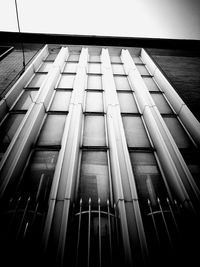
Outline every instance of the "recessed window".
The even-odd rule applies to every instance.
[[[132,93],[122,92],[118,92],[118,98],[120,106],[120,111],[123,113],[137,113],[138,111],[134,97]]]
[[[105,125],[104,116],[100,116],[89,115],[85,116],[84,128],[83,137],[83,145],[86,146],[104,146],[106,145],[105,134]]]
[[[18,192],[19,192],[20,196],[27,197],[32,197],[37,200],[36,201],[40,200],[44,201],[44,200],[48,201],[48,197],[50,192],[51,185],[53,178],[54,173],[58,155],[58,151],[35,151],[32,156],[27,169],[24,176]]]
[[[43,62],[39,69],[40,72],[50,72],[48,71],[52,68],[53,62]]]
[[[141,75],[150,75],[150,74],[145,66],[146,65],[136,65],[136,66],[138,70]]]
[[[69,107],[70,100],[71,96],[71,91],[56,91],[56,92],[53,99],[52,103],[50,107],[50,111],[68,111]]]
[[[118,90],[131,90],[127,77],[123,76],[114,76],[114,79],[117,91]]]
[[[101,60],[100,55],[89,55],[89,61],[92,62],[100,62]]]
[[[191,146],[191,142],[188,136],[180,123],[176,117],[163,117],[164,120],[170,132],[176,143],[179,148],[186,148]]]
[[[69,89],[73,88],[74,81],[75,77],[75,75],[69,74],[64,74],[62,75],[57,88],[64,88]]]
[[[56,145],[60,145],[63,133],[65,123],[66,119],[66,115],[55,115],[57,114],[49,115],[51,114],[47,115],[46,119],[40,133],[37,145],[43,146]]]
[[[158,93],[152,93],[151,96],[153,99],[158,109],[161,114],[172,114],[173,112],[163,95],[164,94]]]
[[[115,57],[115,55],[111,55],[110,58],[111,63],[119,63],[123,62],[121,61],[121,57],[116,55]]]
[[[125,74],[125,73],[124,69],[123,64],[112,64],[111,67],[112,65],[113,74],[121,74],[121,75]]]
[[[28,87],[33,87],[40,88],[46,77],[46,76],[45,72],[44,74],[38,74],[36,73],[28,84],[27,88]]]
[[[151,202],[151,204],[157,204],[157,197],[159,197],[163,198],[167,196],[165,185],[160,172],[157,165],[154,154],[150,152],[140,152],[134,151],[136,152],[130,152],[130,157],[134,175],[138,194],[139,196],[140,201],[147,205],[148,198]]]
[[[86,108],[85,108],[87,112],[103,112],[103,94],[100,92],[88,92],[87,90],[86,99]]]
[[[76,73],[78,64],[77,62],[67,62],[65,65],[63,72],[74,73]]]
[[[99,63],[88,63],[88,73],[101,73],[101,64]]]
[[[141,118],[140,116],[122,116],[123,123],[125,132],[126,139],[127,141],[128,147],[149,147],[151,146],[145,129]]]
[[[85,204],[88,208],[88,202],[90,197],[92,201],[92,205],[93,205],[97,206],[98,200],[99,197],[101,201],[101,206],[106,205],[106,203],[109,198],[109,175],[108,170],[107,153],[103,151],[83,151],[82,154],[80,174],[79,189],[79,199],[82,198],[83,202],[83,207]]]
[[[28,110],[28,109],[33,102],[36,95],[37,95],[38,91],[32,90],[24,90],[24,91],[15,105],[13,109],[14,110]]]
[[[46,57],[45,61],[46,60],[54,61],[56,58],[58,54],[56,53],[48,53],[50,54]]]
[[[80,54],[70,54],[67,60],[68,61],[79,61]]]
[[[157,85],[153,79],[152,77],[142,77],[149,91],[159,91],[159,89]]]
[[[19,126],[21,122],[25,115],[26,114],[16,114],[12,113],[7,116],[7,117],[3,122],[0,127],[0,153],[4,153],[9,145]]]
[[[87,89],[102,89],[102,79],[101,75],[88,75],[87,85]]]
[[[139,58],[141,57],[132,57],[135,64],[139,64],[143,63],[141,59]]]

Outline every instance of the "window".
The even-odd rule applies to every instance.
[[[191,146],[191,142],[188,136],[184,130],[180,123],[176,117],[165,117],[167,116],[163,117],[163,118],[170,132],[176,143],[179,148],[186,148]]]
[[[3,155],[10,143],[18,128],[21,122],[25,115],[25,114],[10,113],[3,122],[0,127],[0,153],[3,157]]]
[[[128,80],[126,76],[114,76],[114,79],[117,91],[118,90],[131,90],[130,87]]]
[[[125,74],[125,73],[124,69],[123,64],[112,64],[111,67],[112,65],[113,74],[121,74],[121,75]]]
[[[62,74],[57,88],[64,88],[68,89],[66,88],[70,89],[73,88],[74,81],[75,77],[75,75],[69,74],[63,74],[63,76]]]
[[[38,71],[41,72],[50,72],[48,71],[52,68],[53,62],[43,62]]]
[[[122,61],[121,62],[121,57],[116,55],[111,55],[110,58],[111,63],[121,63]]]
[[[32,90],[24,90],[24,91],[17,102],[13,108],[13,110],[28,110],[28,109],[33,102],[36,95],[37,95],[38,91]]]
[[[158,93],[152,93],[151,96],[153,99],[158,109],[161,114],[172,114],[173,112],[163,95],[164,94]]]
[[[141,75],[150,75],[148,71],[145,66],[146,65],[136,65],[136,66],[138,70]]]
[[[151,146],[146,132],[141,118],[140,116],[122,116],[123,125],[124,125],[125,134],[128,146],[129,147],[149,147]]]
[[[101,55],[89,55],[89,62],[100,62],[101,61],[100,56]]]
[[[102,92],[88,92],[87,90],[86,99],[86,111],[89,112],[103,112],[103,96]]]
[[[139,58],[141,57],[133,57],[133,60],[135,64],[139,64],[143,63],[141,59]]]
[[[66,115],[60,115],[54,114],[50,115],[51,114],[47,115],[45,122],[41,130],[37,144],[37,145],[42,146],[56,145],[60,145],[63,133],[65,123],[66,119]]]
[[[101,73],[101,64],[99,63],[88,63],[88,73]]]
[[[90,197],[92,200],[92,204],[93,206],[97,206],[98,200],[99,197],[101,200],[101,206],[105,205],[106,207],[106,203],[109,198],[109,177],[107,157],[107,152],[103,151],[83,151],[82,154],[80,174],[79,189],[79,199],[82,198],[83,202],[83,207],[85,204],[87,208],[88,206],[88,201]]]
[[[50,111],[61,111],[65,112],[68,111],[71,95],[71,91],[59,91],[57,89],[53,99],[52,103],[50,107]]]
[[[159,91],[159,89],[157,85],[153,79],[152,77],[142,77],[149,91]]]
[[[67,60],[68,61],[79,61],[80,54],[72,54],[74,53],[70,54]]]
[[[76,73],[78,64],[77,62],[67,62],[65,65],[63,72],[72,73]]]
[[[102,89],[102,84],[101,75],[88,75],[87,88],[88,89]]]
[[[45,60],[50,61],[54,61],[56,58],[58,54],[56,53],[49,53],[49,54],[46,58]]]
[[[138,113],[138,109],[136,105],[136,103],[134,97],[132,93],[122,92],[118,92],[118,98],[120,106],[120,109],[122,113]]]
[[[144,206],[147,206],[147,200],[150,199],[152,204],[156,205],[157,201],[157,197],[162,198],[166,197],[167,195],[165,185],[160,172],[158,168],[154,154],[151,152],[137,151],[133,151],[135,152],[130,152],[130,157],[134,175],[137,189],[140,201],[140,202],[144,204]]]
[[[58,151],[35,151],[32,156],[27,169],[26,168],[25,174],[22,180],[22,182],[19,188],[18,195],[19,193],[21,197],[30,197],[37,201],[41,200],[45,201],[44,200],[48,201],[48,196],[50,192],[50,189],[53,178],[55,168],[57,160],[58,155]]]
[[[83,141],[83,145],[86,146],[104,146],[106,145],[105,134],[105,125],[104,116],[99,116],[101,115],[96,116],[92,115],[86,115],[85,118],[84,126]]]
[[[27,87],[31,87],[40,88],[46,77],[46,76],[45,72],[44,74],[38,74],[36,73],[28,84]]]

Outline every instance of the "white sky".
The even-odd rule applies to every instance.
[[[200,0],[98,0],[17,0],[19,13],[21,32],[28,32],[67,34],[94,35],[111,36],[147,37],[186,39],[200,39]],[[18,31],[15,9],[15,0],[0,0],[0,31]]]

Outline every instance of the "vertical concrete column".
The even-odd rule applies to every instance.
[[[65,251],[66,236],[70,209],[73,199],[78,167],[78,161],[80,150],[80,141],[82,125],[84,89],[87,76],[86,71],[88,52],[87,48],[83,48],[81,52],[80,59],[78,65],[71,99],[69,107],[69,112],[65,126],[58,160],[53,180],[52,189],[50,194],[49,207],[43,237],[43,247],[46,252],[49,239],[51,234],[52,245],[55,249],[57,266],[63,266]]]
[[[190,195],[192,197],[194,196],[199,199],[199,192],[187,167],[172,137],[159,112],[153,100],[130,55],[128,50],[122,50],[122,59],[124,63],[125,70],[134,89],[135,93],[137,99],[145,121],[152,139],[162,167],[167,179],[167,182],[174,197],[175,197],[191,209]]]
[[[183,123],[186,127],[197,144],[199,147],[200,145],[200,124],[198,121],[183,101],[161,71],[159,69],[157,66],[148,54],[143,48],[141,52],[141,57],[143,61],[147,66],[150,70],[159,86],[163,91],[166,95],[172,106]]]
[[[39,53],[30,65],[23,74],[12,87],[9,91],[3,98],[0,102],[0,120],[5,116],[7,112],[10,108],[16,99],[22,91],[24,87],[27,83],[28,81],[34,73],[38,68],[42,62],[43,58],[44,60],[48,54],[48,47],[46,44],[44,47]]]
[[[23,168],[31,149],[33,143],[41,125],[43,119],[45,115],[45,111],[48,105],[50,100],[53,93],[54,88],[59,76],[62,67],[65,59],[68,55],[68,48],[63,48],[59,53],[54,63],[52,68],[47,75],[47,76],[38,93],[38,96],[36,100],[31,106],[25,116],[20,126],[14,136],[0,164],[0,173],[1,177],[0,188],[0,196],[2,196],[7,186],[11,180],[13,180],[21,174]]]
[[[129,267],[140,258],[144,259],[144,264],[147,262],[148,254],[146,241],[138,200],[134,178],[124,132],[116,89],[109,57],[108,50],[103,48],[101,57],[102,59],[103,87],[105,91],[105,97],[107,118],[108,136],[109,144],[112,175],[114,194],[114,200],[117,205],[119,212],[122,234],[122,238],[126,263]]]

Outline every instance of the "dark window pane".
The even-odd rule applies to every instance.
[[[26,114],[9,114],[8,116],[1,125],[0,128],[0,154],[3,155],[3,154],[6,150],[10,143],[20,124],[25,115]]]
[[[106,142],[105,141],[105,129],[104,116],[85,116],[84,132],[83,137],[83,145],[88,146],[105,146]]]
[[[63,133],[66,117],[66,115],[48,115],[46,118],[45,122],[40,133],[39,139],[38,141],[38,145],[60,145]]]
[[[180,123],[177,118],[173,117],[163,117],[164,120],[170,132],[176,143],[179,148],[186,148],[191,146],[191,142],[188,136]]]
[[[141,117],[137,116],[124,116],[122,117],[125,133],[125,134],[128,146],[131,147],[149,147],[151,146],[145,129],[142,121]]]
[[[97,205],[98,198],[102,199],[101,200],[101,204],[106,206],[106,202],[108,198],[109,200],[109,180],[108,171],[107,154],[106,152],[98,151],[84,151],[82,154],[81,166],[79,186],[79,198],[83,198],[83,206],[85,203],[88,207],[88,201],[90,197],[92,199],[92,203],[93,205]]]

